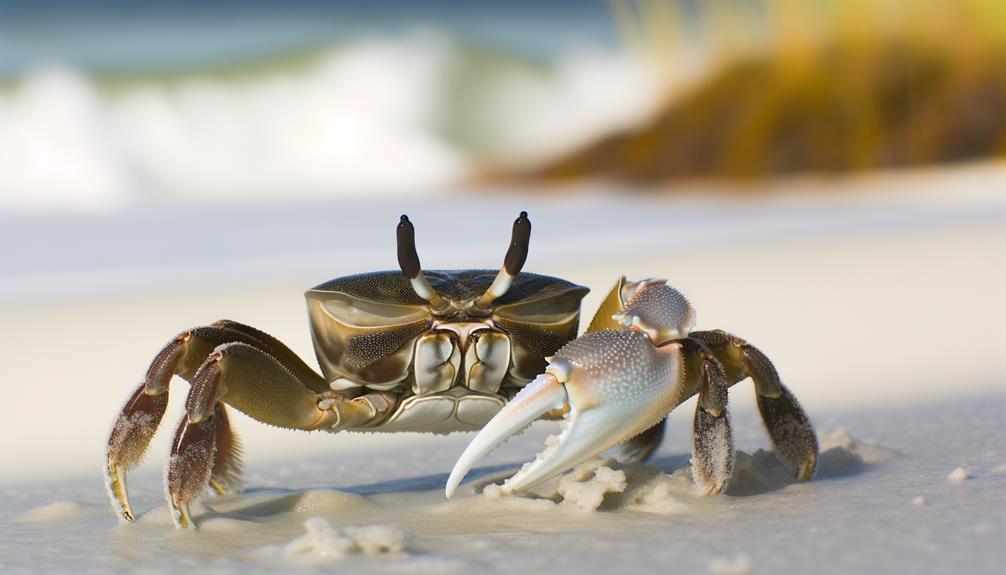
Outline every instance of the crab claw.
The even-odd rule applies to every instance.
[[[566,412],[567,424],[555,448],[541,453],[533,463],[526,465],[502,486],[503,493],[522,491],[554,477],[657,424],[676,404],[683,374],[681,344],[674,342],[657,348],[643,332],[635,330],[603,330],[583,335],[560,349],[543,374],[523,389],[479,432],[460,457],[450,475],[446,487],[446,495],[450,497],[470,469],[494,448],[535,420],[553,410],[561,409]]]
[[[644,332],[655,345],[661,345],[672,340],[686,337],[695,323],[695,311],[684,295],[672,287],[667,285],[663,279],[647,279],[640,282],[626,282],[621,292],[631,294],[623,308],[611,317],[623,327]]]

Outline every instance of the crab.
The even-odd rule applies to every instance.
[[[209,487],[222,494],[240,487],[240,446],[229,419],[227,405],[269,425],[300,430],[443,433],[480,430],[458,459],[446,483],[449,498],[474,465],[499,444],[537,419],[565,419],[566,425],[556,445],[502,484],[504,494],[525,491],[618,444],[629,461],[645,461],[662,442],[667,413],[697,393],[693,430],[693,478],[702,494],[723,493],[733,472],[734,453],[726,390],[743,379],[753,379],[759,410],[778,457],[798,481],[813,477],[819,450],[810,420],[764,354],[742,339],[722,331],[692,331],[696,313],[684,296],[661,279],[617,280],[583,335],[577,338],[581,300],[590,290],[563,279],[521,271],[528,255],[531,224],[525,211],[513,223],[511,242],[500,270],[423,270],[416,250],[414,226],[404,214],[397,225],[398,270],[349,275],[323,283],[305,292],[313,342],[321,375],[277,339],[252,327],[226,319],[181,332],[159,352],[117,416],[108,440],[105,473],[111,504],[122,521],[134,520],[126,488],[126,472],[140,461],[166,410],[170,380],[176,375],[190,382],[184,413],[175,430],[165,476],[165,490],[175,527],[194,526],[190,506]]]

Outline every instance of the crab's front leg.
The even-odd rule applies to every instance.
[[[126,492],[126,472],[140,461],[164,414],[168,399],[169,381],[177,374],[192,384],[185,403],[185,412],[176,428],[165,478],[165,489],[176,527],[192,526],[189,507],[208,485],[219,492],[227,491],[239,483],[240,463],[238,440],[231,429],[225,403],[256,419],[273,426],[309,430],[324,428],[334,430],[360,426],[382,418],[394,407],[394,397],[376,392],[354,397],[336,395],[323,379],[278,340],[249,326],[225,320],[187,331],[172,339],[154,359],[143,382],[136,388],[115,421],[108,443],[106,458],[106,479],[112,505],[121,518],[131,521],[134,517]]]
[[[480,432],[460,457],[448,480],[446,491],[449,497],[477,461],[510,436],[545,414],[557,410],[566,411],[568,421],[555,449],[544,453],[506,482],[501,489],[507,493],[523,490],[556,476],[580,463],[657,425],[682,398],[694,393],[695,384],[685,377],[685,345],[677,339],[690,328],[693,315],[690,307],[680,294],[659,281],[618,285],[621,319],[631,316],[630,329],[610,329],[609,325],[621,327],[619,323],[591,324],[596,329],[569,343],[558,351],[543,374],[518,393]],[[712,399],[708,404],[719,415],[725,415],[725,397],[721,405]],[[600,312],[611,316],[611,307],[606,301]],[[643,299],[644,291],[651,294]]]

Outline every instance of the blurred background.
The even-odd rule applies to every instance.
[[[13,2],[0,1],[0,209],[26,211],[107,211],[198,202],[237,203],[446,193],[479,184],[607,178],[632,183],[667,184],[694,177],[745,178],[792,173],[838,173],[1006,157],[1006,5],[996,0],[932,1],[662,0],[514,1],[477,6],[459,0],[409,1],[173,2],[77,1]]]
[[[41,405],[50,423],[29,442],[4,442],[2,458],[23,463],[4,477],[37,476],[37,469],[97,470],[108,423],[157,350],[179,330],[227,317],[270,331],[307,358],[313,356],[300,292],[335,275],[395,267],[392,229],[403,212],[416,222],[420,255],[428,268],[498,267],[516,213],[527,208],[536,226],[527,270],[561,275],[594,288],[584,306],[586,318],[619,274],[667,277],[696,303],[701,327],[725,327],[759,343],[773,357],[808,408],[820,412],[873,402],[898,404],[1002,387],[1004,368],[998,361],[960,361],[960,357],[1002,358],[1006,254],[1006,4],[999,0],[515,0],[494,4],[448,0],[250,1],[0,0],[0,325],[8,431],[37,427]],[[333,445],[242,421],[250,458]],[[940,353],[924,352],[937,339]]]

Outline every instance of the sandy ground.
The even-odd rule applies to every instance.
[[[178,330],[224,317],[249,322],[278,336],[307,358],[312,354],[300,291],[323,278],[313,269],[239,285],[210,281],[204,291],[143,289],[101,297],[73,295],[73,274],[55,273],[63,281],[43,300],[10,293],[38,278],[6,277],[0,284],[0,347],[4,353],[2,473],[0,477],[0,572],[270,572],[282,569],[360,572],[581,572],[588,569],[730,573],[952,572],[1000,573],[1006,563],[1002,543],[1006,536],[1006,331],[1006,212],[1004,171],[976,179],[973,172],[894,181],[923,188],[916,193],[856,194],[822,200],[787,191],[760,205],[731,203],[678,226],[675,215],[691,201],[632,200],[648,226],[633,230],[629,222],[601,233],[547,233],[548,217],[574,199],[540,202],[535,243],[527,269],[551,272],[595,289],[583,305],[588,316],[618,274],[667,277],[694,302],[701,328],[724,327],[766,350],[816,423],[826,448],[817,482],[790,486],[776,474],[749,390],[741,384],[730,395],[742,465],[727,497],[699,498],[692,493],[687,469],[691,402],[674,412],[665,444],[648,466],[625,469],[607,461],[581,491],[600,488],[618,471],[625,473],[625,488],[604,498],[598,511],[584,512],[572,501],[498,499],[475,493],[488,479],[500,479],[533,456],[556,427],[542,424],[502,447],[480,466],[457,500],[442,499],[445,476],[471,435],[330,435],[283,432],[239,416],[236,425],[246,444],[248,492],[233,499],[206,499],[198,532],[173,531],[163,503],[159,474],[167,451],[166,432],[156,438],[147,462],[130,476],[134,507],[143,514],[136,525],[118,525],[106,502],[99,472],[105,435],[116,410],[157,349]],[[616,198],[593,198],[590,209],[598,219],[625,206]],[[184,386],[177,385],[168,418],[178,417]],[[764,209],[787,213],[787,217],[738,217]],[[338,263],[336,273],[366,269],[355,261]],[[886,185],[872,180],[852,183],[859,189]],[[440,259],[447,249],[440,243],[427,252]],[[390,250],[378,268],[395,263]]]

